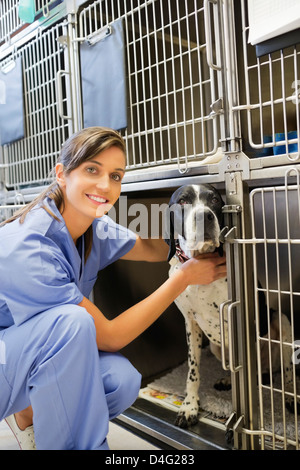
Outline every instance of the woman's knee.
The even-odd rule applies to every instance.
[[[122,372],[119,378],[119,390],[121,390],[128,395],[129,401],[135,400],[139,392],[141,385],[141,374],[137,370],[126,358],[122,358],[126,360],[123,363]]]
[[[66,304],[51,309],[45,313],[50,321],[48,325],[53,336],[58,340],[61,338],[72,341],[74,338],[78,344],[83,341],[89,341],[96,338],[95,327],[93,318],[89,315],[85,309],[76,305]]]
[[[131,406],[138,396],[141,384],[141,375],[129,361],[119,353],[106,353],[100,352],[100,364],[102,361],[102,374],[105,392],[110,413],[110,419],[118,415]]]

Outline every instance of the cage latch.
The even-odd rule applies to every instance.
[[[15,60],[10,60],[7,64],[3,65],[0,70],[1,70],[2,73],[7,74],[10,72],[15,68],[16,64]]]
[[[103,28],[95,35],[89,37],[87,40],[87,44],[90,46],[92,46],[101,41],[105,39],[112,34],[112,28],[111,26],[107,26]]]
[[[210,105],[211,110],[210,117],[213,117],[224,113],[223,100],[224,99],[220,98],[214,102]]]
[[[62,46],[64,46],[62,47],[68,46],[68,37],[65,35],[61,35],[63,36],[59,36],[57,39],[58,43]]]

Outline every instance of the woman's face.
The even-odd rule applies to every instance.
[[[83,217],[90,219],[103,216],[115,203],[120,196],[121,188],[121,182],[125,172],[125,156],[122,150],[115,146],[103,151],[92,159],[83,163],[78,167],[67,175],[64,174],[62,164],[58,164],[56,168],[57,180],[64,194],[64,209],[63,213],[64,217]]]

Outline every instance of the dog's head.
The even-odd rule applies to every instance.
[[[220,241],[220,232],[223,226],[223,218],[222,209],[224,202],[220,194],[212,185],[206,184],[198,185],[186,185],[179,188],[174,192],[170,200],[165,223],[165,240],[169,247],[168,261],[175,255],[178,245],[187,259],[196,256],[201,253],[212,252],[217,249],[221,250]]]

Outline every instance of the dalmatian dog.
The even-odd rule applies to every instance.
[[[169,275],[180,268],[180,264],[190,258],[202,253],[214,252],[217,248],[222,255],[222,247],[220,243],[220,235],[223,224],[222,208],[224,203],[219,193],[213,186],[206,184],[190,185],[181,187],[174,192],[169,202],[169,219],[166,223],[167,233],[165,240],[169,246],[168,260],[171,264]],[[190,285],[175,301],[175,303],[184,316],[185,320],[188,349],[188,373],[186,389],[186,397],[177,416],[176,424],[182,428],[194,424],[198,421],[199,403],[198,392],[200,384],[200,363],[203,332],[209,340],[212,353],[221,360],[221,349],[219,307],[227,298],[227,280],[223,278],[205,286]],[[228,335],[226,334],[224,343],[228,343]]]
[[[169,247],[168,260],[170,264],[169,276],[179,269],[181,264],[191,258],[203,253],[219,251],[221,256],[223,252],[220,237],[223,226],[223,218],[222,209],[224,202],[219,192],[212,185],[206,184],[186,185],[179,188],[173,193],[169,202],[169,211],[167,211],[165,240]],[[227,279],[223,278],[204,286],[191,285],[176,299],[175,303],[183,315],[185,320],[188,349],[188,373],[186,387],[186,396],[177,416],[175,424],[184,428],[197,423],[199,410],[200,363],[203,334],[209,339],[211,352],[221,361],[221,344],[219,306],[228,299]],[[275,314],[271,331],[272,339],[279,336],[278,318]],[[224,324],[225,355],[228,356],[228,344],[227,321],[225,317]],[[264,369],[268,371],[268,352],[262,350],[262,361]],[[214,387],[220,389],[230,389],[230,377],[228,384],[222,380]],[[288,320],[284,315],[284,329],[286,333],[284,339],[289,342]],[[290,355],[286,354],[286,359],[289,363],[287,381],[291,384],[291,376]],[[277,367],[278,353],[274,352],[276,358],[272,363],[272,370]]]

